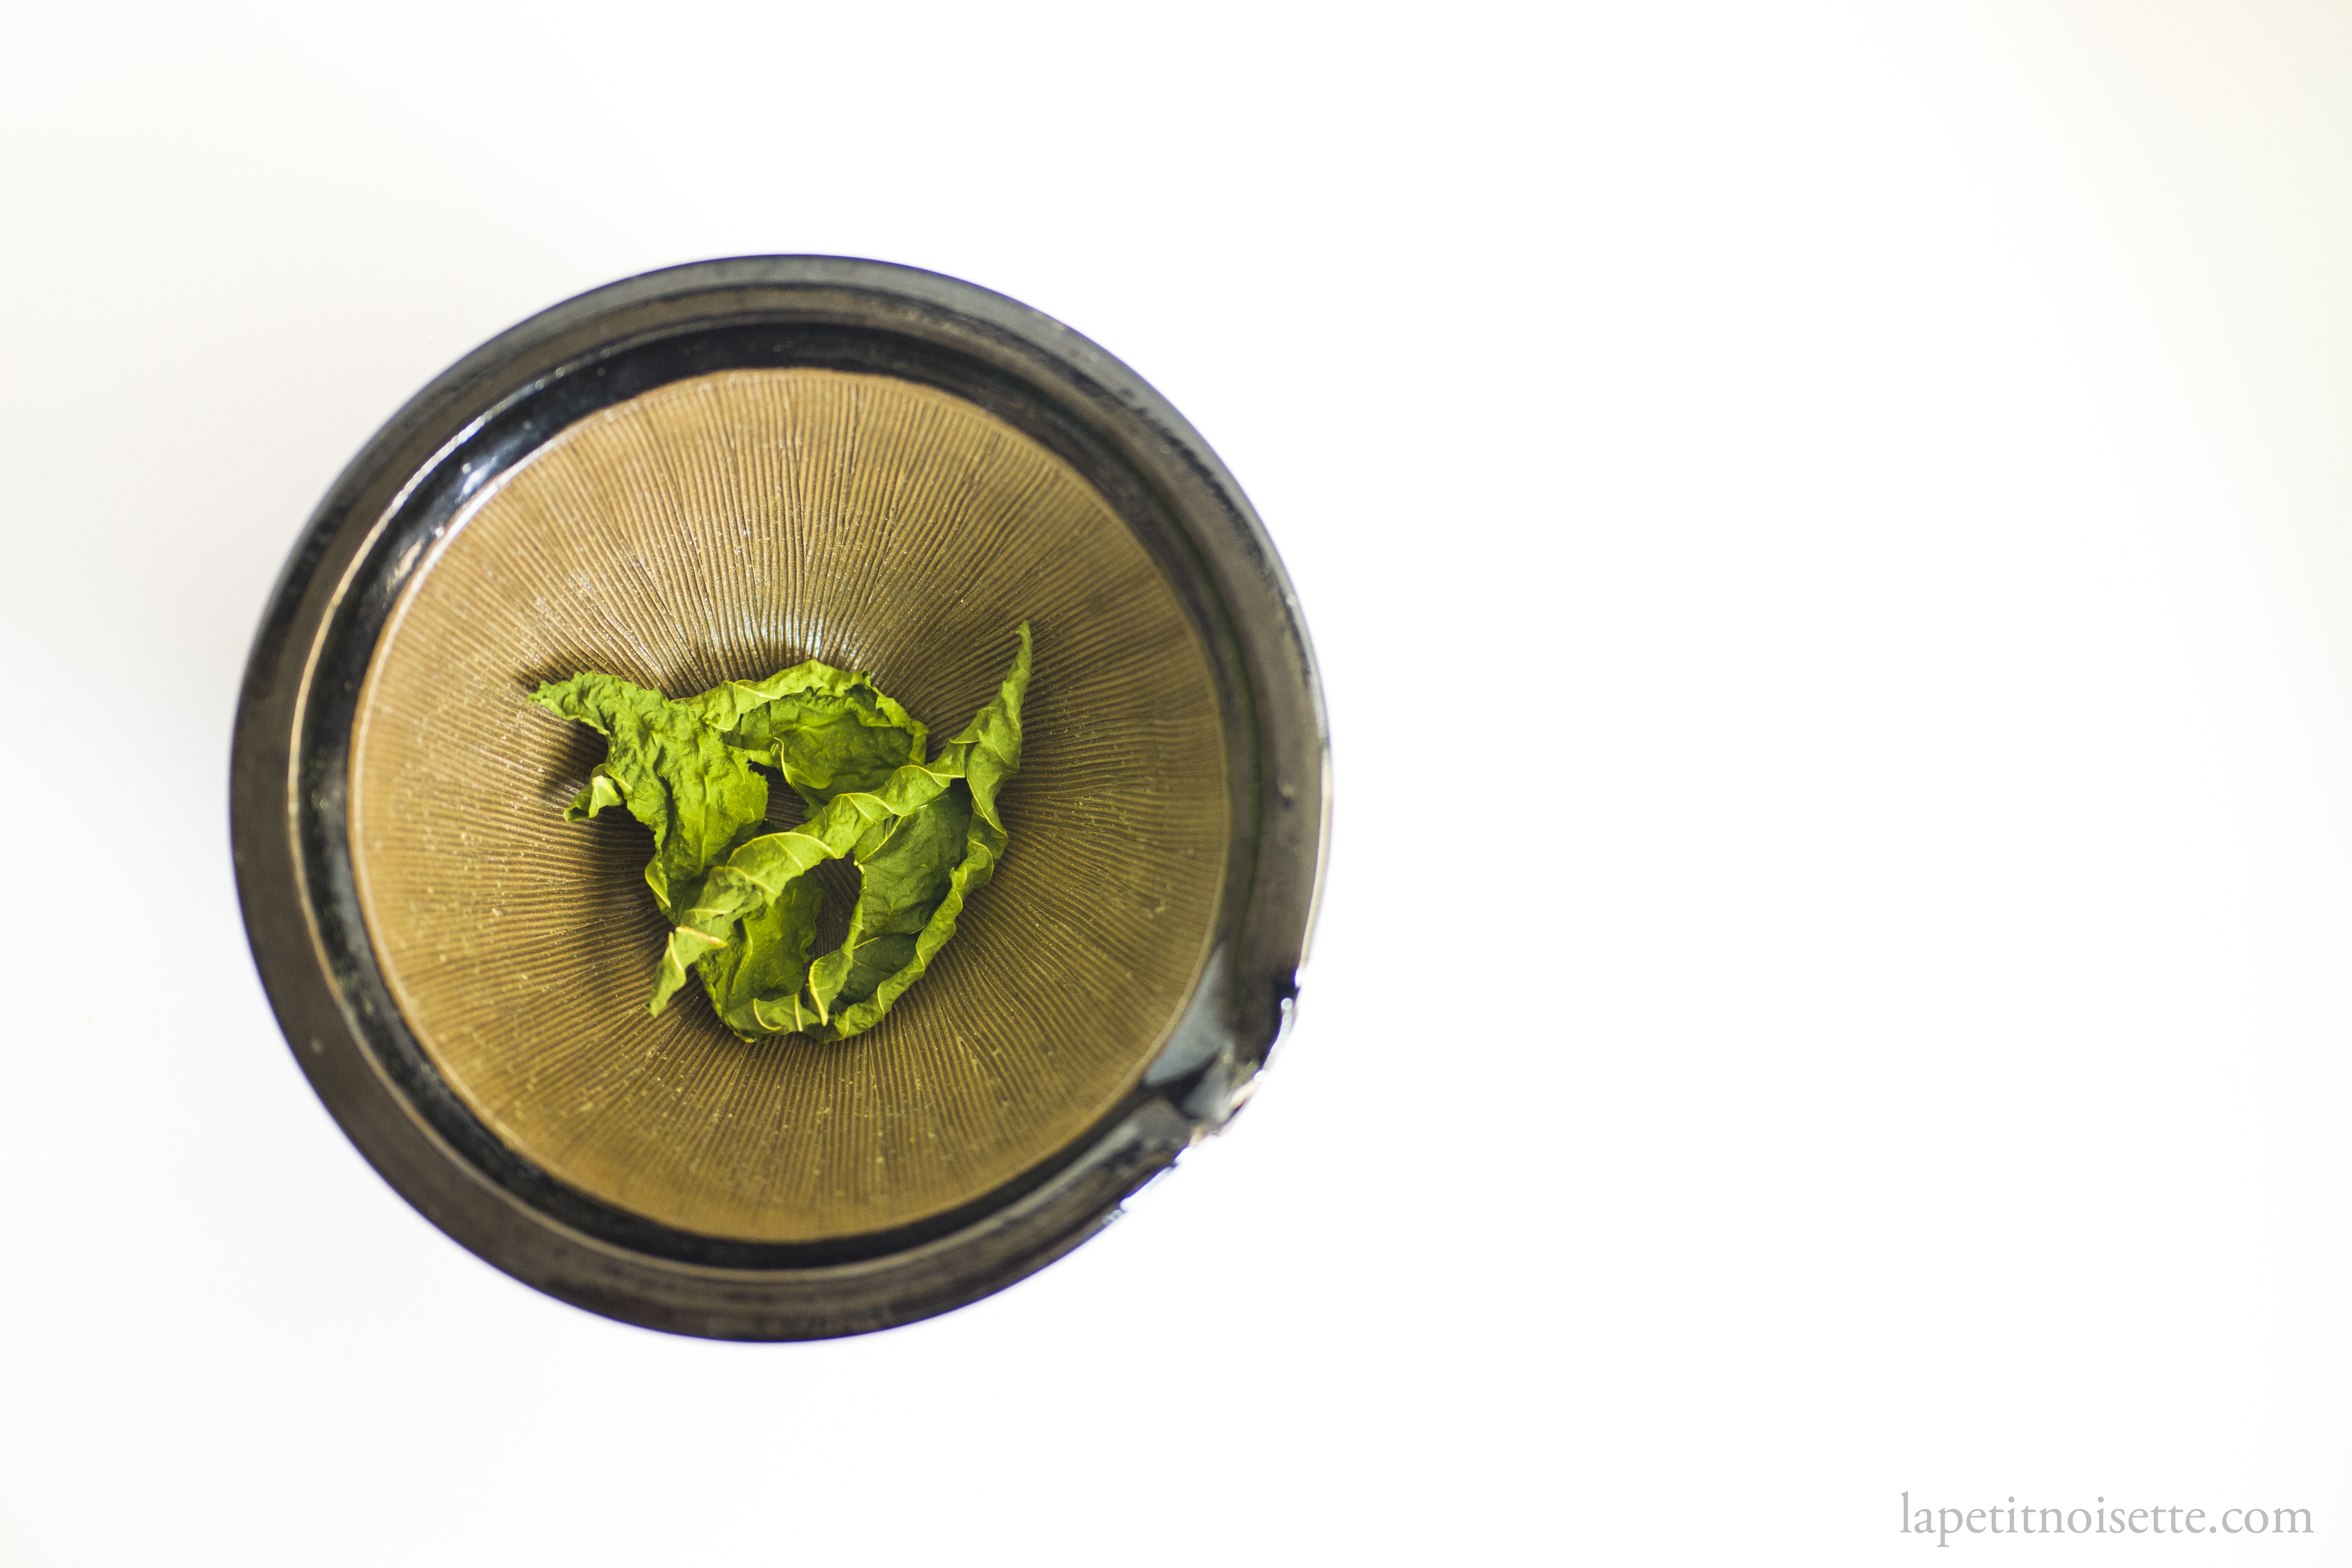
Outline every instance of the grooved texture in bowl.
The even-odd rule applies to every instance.
[[[360,898],[379,962],[415,1035],[466,1104],[521,1156],[593,1197],[683,1230],[751,1242],[825,1240],[912,1223],[972,1200],[1064,1146],[1130,1089],[1195,984],[1216,917],[1230,832],[1222,722],[1207,658],[1170,587],[1108,503],[1069,466],[1001,420],[955,395],[888,377],[785,368],[731,372],[671,384],[581,420],[501,478],[454,528],[386,626],[362,695],[352,752],[351,835]],[[737,1041],[691,986],[657,1019],[644,1005],[666,927],[642,879],[651,835],[619,810],[570,825],[559,814],[603,752],[601,739],[525,701],[536,683],[593,668],[678,696],[813,658],[866,670],[946,741],[995,689],[1024,617],[1034,624],[1036,668],[1024,711],[1024,764],[1002,798],[1011,850],[928,974],[876,1029],[849,1042]],[[798,802],[771,781],[780,823]]]

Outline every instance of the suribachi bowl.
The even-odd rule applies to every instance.
[[[950,1309],[1020,1278],[1076,1245],[1244,1099],[1287,1017],[1325,851],[1328,755],[1312,658],[1293,596],[1258,520],[1202,439],[1126,367],[1052,321],[970,284],[871,261],[772,257],[700,264],[626,280],[556,307],[486,345],[411,401],[344,473],[300,540],[264,621],[239,710],[232,796],[240,888],[257,963],[295,1055],[340,1122],[393,1185],[469,1249],[551,1294],[630,1322],[713,1337],[784,1339],[866,1331]],[[867,1034],[845,1042],[737,1039],[693,991],[651,1016],[645,991],[667,927],[642,879],[650,837],[622,812],[567,824],[561,812],[600,755],[598,739],[527,701],[537,683],[594,668],[677,696],[814,658],[866,672],[944,739],[994,688],[1024,620],[1035,635],[1021,770],[1000,799],[1012,847],[920,984]]]

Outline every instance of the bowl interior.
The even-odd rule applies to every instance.
[[[1130,1090],[1190,995],[1216,922],[1231,831],[1223,731],[1209,661],[1175,594],[1110,506],[1066,462],[990,413],[949,393],[887,376],[795,368],[730,371],[672,383],[580,420],[489,485],[444,536],[386,625],[361,695],[352,753],[350,847],[370,939],[395,1000],[434,1065],[477,1116],[521,1157],[594,1198],[679,1229],[748,1242],[821,1241],[910,1224],[971,1202],[1062,1148]],[[693,986],[656,1018],[644,1005],[666,927],[642,879],[651,836],[621,811],[567,825],[560,812],[602,753],[602,740],[526,702],[538,682],[597,668],[677,696],[815,658],[866,671],[946,741],[994,690],[1025,618],[1036,638],[1021,773],[1005,787],[1009,853],[923,981],[869,1034],[833,1045],[792,1036],[748,1045],[726,1031]],[[791,791],[773,784],[776,819],[798,813]]]

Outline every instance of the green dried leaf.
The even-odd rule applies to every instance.
[[[813,811],[844,791],[876,789],[897,767],[922,759],[925,728],[861,672],[844,672],[811,660],[759,682],[730,682],[688,700],[728,742],[755,762],[778,769]]]
[[[585,673],[540,687],[530,700],[558,715],[588,724],[608,739],[608,755],[563,814],[568,821],[583,821],[618,803],[654,833],[656,850],[645,877],[665,915],[697,898],[704,872],[761,826],[768,805],[768,784],[751,766],[751,755],[729,744],[690,702],[675,704],[658,693],[608,675]]]
[[[656,831],[656,855],[646,877],[674,929],[664,949],[649,1005],[657,1014],[693,971],[700,975],[717,1014],[746,1040],[793,1031],[839,1040],[869,1029],[919,977],[954,931],[968,895],[988,880],[1008,844],[996,795],[1020,764],[1021,711],[1034,652],[1025,622],[1013,664],[995,697],[931,763],[921,762],[924,728],[866,677],[812,661],[758,682],[732,682],[677,703],[609,677],[586,675],[542,687],[533,699],[552,710],[595,725],[615,746],[565,816],[575,821],[619,800]],[[813,962],[808,958],[824,898],[808,873],[827,860],[848,858],[860,868],[860,889],[842,945]],[[775,767],[812,809],[808,822],[780,834],[757,834],[758,816],[740,817],[751,795],[725,767],[730,761],[758,789],[758,811],[765,813],[765,784],[750,764]]]
[[[826,860],[852,857],[861,868],[861,891],[843,945],[807,966],[805,984],[741,995],[720,1015],[744,1038],[796,1031],[824,1039],[845,1039],[873,1026],[919,977],[953,932],[967,897],[989,879],[1009,840],[997,808],[998,790],[1020,764],[1021,706],[1031,671],[1033,646],[1024,623],[1015,659],[996,696],[931,763],[901,766],[876,791],[840,794],[800,827],[749,840],[709,873],[697,904],[679,912],[656,984],[653,1004],[657,1009],[682,984],[688,968],[740,942],[749,957],[761,941],[760,915]]]

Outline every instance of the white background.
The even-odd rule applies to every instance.
[[[2352,9],[2278,0],[1937,0],[1635,5],[1573,7],[454,5],[7,9],[0,53],[0,652],[11,688],[0,1071],[0,1560],[68,1563],[1428,1563],[2341,1562],[2352,1535],[2352,1196],[2344,1130],[2352,1076]],[[233,901],[223,789],[236,678],[282,554],[339,468],[413,391],[476,342],[569,294],[657,265],[757,250],[877,256],[966,277],[1066,320],[1155,382],[1227,458],[1285,551],[1323,658],[1340,772],[1335,854],[1301,1027],[1246,1115],[1102,1239],[1024,1285],[944,1319],[851,1342],[760,1348],[687,1342],[617,1326],[536,1296],[444,1239],[367,1169],[302,1083],[259,994]],[[1903,1491],[1918,1503],[2308,1507],[2309,1541],[1920,1539],[1897,1532]]]

